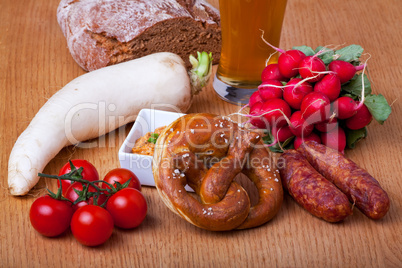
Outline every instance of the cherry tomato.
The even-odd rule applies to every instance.
[[[127,169],[121,168],[117,168],[108,172],[105,176],[104,181],[105,181],[111,184],[116,185],[115,182],[120,182],[118,183],[123,184],[127,182],[130,178],[131,180],[128,186],[130,188],[134,188],[140,191],[141,191],[141,185],[139,180],[137,176],[131,171]],[[107,184],[103,184],[102,188],[105,188],[110,189],[110,188]]]
[[[83,167],[82,175],[82,179],[89,181],[94,181],[99,180],[99,176],[98,172],[94,166],[89,162],[85,160],[77,159],[71,161],[78,170],[81,167]],[[70,185],[74,182],[73,181],[67,180],[62,180],[62,193],[64,197],[66,195],[65,194]],[[61,168],[58,175],[60,176],[68,173],[72,171],[71,170],[70,163],[68,162]],[[58,187],[60,187],[59,181],[57,182]]]
[[[112,216],[116,226],[121,228],[128,229],[136,227],[142,223],[145,218],[147,211],[147,204],[145,199],[141,192],[136,189],[132,188],[125,188],[112,195],[109,199],[106,204],[106,208]]]
[[[88,246],[97,246],[102,244],[106,242],[112,234],[113,230],[113,219],[109,212],[105,209],[99,206],[91,205],[87,205],[78,209],[73,215],[71,222],[71,229],[74,236],[81,244]]]
[[[73,213],[73,209],[70,202],[66,201],[60,200],[55,199],[48,195],[46,195],[36,199],[31,206],[30,211],[30,221],[35,230],[36,230],[41,234],[48,237],[52,237],[57,236],[61,234],[68,229]]]
[[[72,202],[75,202],[79,197],[75,190],[82,191],[83,189],[83,184],[79,182],[73,182],[67,190],[65,196],[68,199]],[[74,211],[75,211],[79,208],[89,204],[94,204],[94,197],[89,197],[87,200],[79,202],[76,204],[72,205]],[[107,196],[104,194],[100,194],[97,201],[97,205],[102,205],[107,200]],[[90,186],[89,185],[88,192],[95,192],[97,191],[94,187]]]

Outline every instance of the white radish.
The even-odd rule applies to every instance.
[[[15,144],[10,155],[8,167],[8,182],[9,190],[12,195],[25,195],[39,180],[38,173],[42,172],[46,165],[63,147],[103,135],[129,122],[134,121],[139,111],[144,108],[149,108],[157,104],[159,109],[185,112],[190,107],[193,95],[197,93],[205,84],[211,74],[211,55],[203,52],[198,54],[200,63],[197,69],[190,71],[190,77],[187,72],[183,60],[175,54],[169,53],[156,53],[145,57],[92,71],[76,78],[51,97],[37,113],[25,131],[20,135]],[[198,62],[194,57],[190,57],[193,64],[197,68]],[[203,77],[203,82],[191,81],[196,77]],[[198,82],[197,86],[192,86]]]

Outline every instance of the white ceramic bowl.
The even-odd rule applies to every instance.
[[[134,124],[118,153],[121,167],[131,170],[139,179],[142,185],[155,186],[155,184],[152,172],[152,167],[153,157],[149,156],[132,153],[132,149],[137,139],[149,132],[153,132],[157,127],[166,126],[185,114],[150,109],[142,109],[139,113]]]

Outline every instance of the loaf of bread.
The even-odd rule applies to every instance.
[[[83,69],[90,71],[157,52],[172,52],[181,56],[188,66],[190,66],[188,59],[190,54],[196,55],[197,51],[213,52],[214,64],[219,62],[221,42],[219,11],[204,0],[61,0],[57,10],[57,20],[67,40],[68,47],[73,58]]]

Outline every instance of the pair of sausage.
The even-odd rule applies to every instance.
[[[312,214],[329,222],[338,222],[344,220],[347,216],[351,215],[353,206],[355,206],[359,209],[368,217],[372,219],[379,219],[385,216],[389,209],[390,203],[387,193],[381,187],[378,182],[366,171],[349,159],[345,158],[341,153],[316,142],[309,141],[302,144],[298,150],[289,150],[282,154],[278,161],[278,167],[282,178],[283,186],[296,201],[304,208]]]

